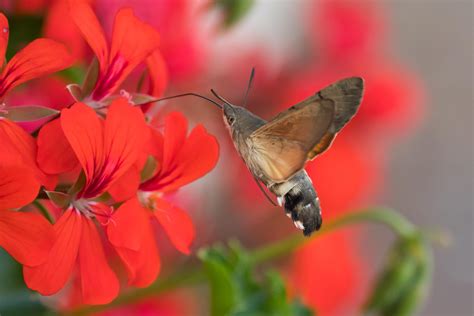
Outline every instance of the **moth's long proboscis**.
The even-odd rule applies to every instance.
[[[162,101],[176,98],[180,97],[189,96],[193,96],[201,98],[215,105],[219,108],[222,109],[222,106],[218,103],[211,99],[204,96],[200,95],[196,93],[185,93],[183,94],[182,94],[166,97],[153,100],[150,102],[158,102]]]

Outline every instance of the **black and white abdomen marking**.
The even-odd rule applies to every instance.
[[[322,223],[322,215],[318,197],[310,178],[304,170],[302,170],[294,175],[292,178],[285,182],[280,184],[275,184],[269,189],[278,196],[278,202],[284,206],[287,216],[291,218],[297,228],[302,229],[305,236],[309,235],[320,228]]]

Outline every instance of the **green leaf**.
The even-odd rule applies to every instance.
[[[99,63],[97,59],[98,58],[94,58],[88,69],[84,80],[82,84],[82,96],[85,97],[89,96],[92,92],[98,79],[99,71]]]
[[[75,101],[82,101],[82,100],[84,96],[82,90],[82,88],[77,84],[70,84],[66,86],[66,88],[69,92]]]
[[[154,157],[150,156],[148,156],[145,164],[141,172],[140,176],[141,182],[143,182],[149,179],[153,176],[154,171],[155,171],[157,166],[157,162]]]
[[[152,102],[154,102],[158,99],[155,97],[147,94],[137,93],[132,93],[131,96],[131,102],[136,105],[141,105],[146,104]]]
[[[23,315],[43,315],[46,313],[46,309],[39,300],[39,296],[28,290],[24,284],[22,274],[22,269],[21,265],[14,261],[4,250],[0,248],[0,315],[4,316]]]
[[[7,114],[4,116],[15,122],[31,122],[55,116],[60,112],[56,110],[51,108],[40,106],[28,105],[26,106],[19,106],[11,107],[7,108]]]
[[[86,177],[84,172],[82,171],[73,186],[70,187],[67,193],[69,196],[73,196],[81,191],[84,187],[86,183]]]
[[[34,40],[41,37],[42,28],[43,22],[43,16],[23,15],[9,15],[8,17],[10,29],[9,41],[6,54],[7,59],[10,60],[18,51],[24,47],[26,43],[29,43]]]
[[[236,24],[245,17],[253,6],[255,1],[253,0],[215,0],[215,5],[221,8],[224,14],[224,28],[230,28]]]
[[[80,65],[74,65],[70,67],[60,71],[58,75],[68,82],[79,82],[84,78],[86,74],[86,70],[84,66]]]
[[[68,207],[71,201],[71,196],[62,192],[50,191],[45,191],[45,192],[51,201],[58,207],[64,210]]]
[[[211,315],[227,315],[235,304],[234,300],[236,295],[235,290],[230,273],[226,268],[222,261],[223,258],[219,258],[219,254],[212,250],[203,250],[198,253],[199,258],[203,261],[205,270],[209,280],[211,289]]]
[[[305,307],[296,300],[288,300],[284,283],[279,274],[275,271],[266,272],[263,277],[259,277],[252,257],[237,241],[230,241],[227,247],[217,246],[202,250],[198,254],[203,263],[211,288],[211,315],[254,316],[260,315],[303,316],[313,315],[312,311]]]
[[[430,250],[419,233],[416,232],[410,236],[400,238],[391,250],[385,267],[379,276],[372,293],[366,303],[364,308],[366,312],[374,312],[381,315],[412,315],[417,308],[422,302],[427,292],[430,281],[431,269],[431,264]]]

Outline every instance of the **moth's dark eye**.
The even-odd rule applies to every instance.
[[[231,125],[234,123],[235,119],[234,117],[229,117],[228,119],[228,123]]]

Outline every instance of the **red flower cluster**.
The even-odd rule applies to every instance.
[[[160,271],[160,259],[156,239],[156,227],[160,226],[176,249],[186,255],[196,234],[189,214],[169,201],[168,194],[201,177],[215,166],[218,155],[217,141],[199,124],[188,134],[187,120],[180,113],[167,114],[161,128],[153,126],[134,102],[144,93],[160,97],[171,78],[173,83],[186,81],[184,90],[201,85],[206,73],[198,73],[209,45],[196,32],[197,19],[190,14],[193,6],[189,0],[162,0],[156,10],[148,10],[149,1],[63,0],[5,1],[11,10],[30,13],[43,10],[45,14],[44,32],[51,39],[38,39],[23,48],[1,70],[0,81],[0,245],[23,265],[26,285],[47,296],[66,288],[71,290],[68,301],[92,304],[107,303],[116,296],[123,278],[132,286],[143,287],[152,283]],[[337,138],[330,150],[307,167],[320,197],[325,220],[366,203],[380,187],[385,162],[383,153],[391,146],[390,137],[406,133],[420,118],[422,93],[417,78],[382,51],[388,37],[383,8],[376,2],[362,2],[339,0],[315,1],[308,12],[308,24],[302,64],[291,64],[276,72],[268,66],[267,56],[260,51],[241,62],[229,58],[229,48],[225,47],[224,59],[213,63],[219,76],[225,66],[230,76],[218,80],[233,89],[245,80],[251,65],[257,65],[258,73],[249,103],[251,109],[268,117],[307,97],[328,84],[346,76],[358,75],[365,78],[366,92],[359,113]],[[288,272],[290,287],[323,315],[350,314],[362,296],[367,268],[357,249],[361,231],[348,231],[318,239],[301,249],[292,259]],[[232,168],[218,179],[240,200],[234,205],[240,219],[260,221],[256,209],[265,209],[266,202],[232,147]],[[27,94],[5,99],[14,87],[36,77],[50,74],[70,66],[74,58],[83,63],[89,60],[88,44],[95,58],[82,85],[68,84],[69,97],[62,78],[46,78],[30,86]],[[27,124],[16,116],[18,110],[12,106],[32,104],[38,95],[47,106],[56,109],[26,119]],[[0,14],[0,65],[4,64],[9,32],[7,19]],[[54,226],[50,224],[29,205],[34,199],[36,203],[55,204],[48,209],[54,216]],[[273,223],[281,233],[293,231],[284,217],[271,208]],[[251,230],[245,232],[247,240],[266,233],[274,238],[274,230]],[[136,80],[143,68],[147,84],[144,89]],[[242,212],[241,200],[246,198],[250,212]],[[34,108],[34,113],[43,113],[45,108]],[[233,200],[225,202],[231,210]],[[258,195],[260,203],[253,203]],[[124,3],[132,8],[121,8]]]
[[[195,235],[195,228],[189,215],[182,209],[167,201],[166,195],[201,177],[214,168],[218,158],[218,145],[214,137],[208,134],[202,125],[197,125],[188,136],[187,120],[181,113],[171,113],[166,117],[163,130],[148,124],[142,109],[132,102],[135,91],[126,94],[128,98],[113,94],[137,65],[146,61],[152,84],[150,92],[160,94],[166,83],[160,55],[158,33],[153,28],[136,18],[130,9],[123,9],[117,12],[110,47],[97,19],[89,5],[81,1],[70,1],[71,16],[98,59],[96,75],[89,75],[82,86],[72,85],[68,87],[76,101],[72,104],[64,104],[50,122],[43,124],[34,138],[9,118],[15,108],[3,106],[0,118],[0,160],[0,245],[23,265],[24,279],[28,287],[44,295],[52,295],[64,288],[71,279],[73,301],[88,304],[106,304],[118,295],[120,287],[118,262],[127,272],[128,284],[139,287],[149,286],[156,278],[160,269],[160,258],[155,238],[154,221],[162,227],[176,249],[188,255]],[[72,58],[63,45],[52,40],[38,39],[24,48],[3,69],[0,79],[0,99],[13,87],[28,80],[66,68],[72,63]],[[48,211],[55,214],[53,226],[44,217],[33,212],[13,211],[35,201],[36,205],[41,205],[47,198],[53,205]],[[1,30],[0,53],[3,61],[8,39],[8,22],[4,15],[0,15]]]

